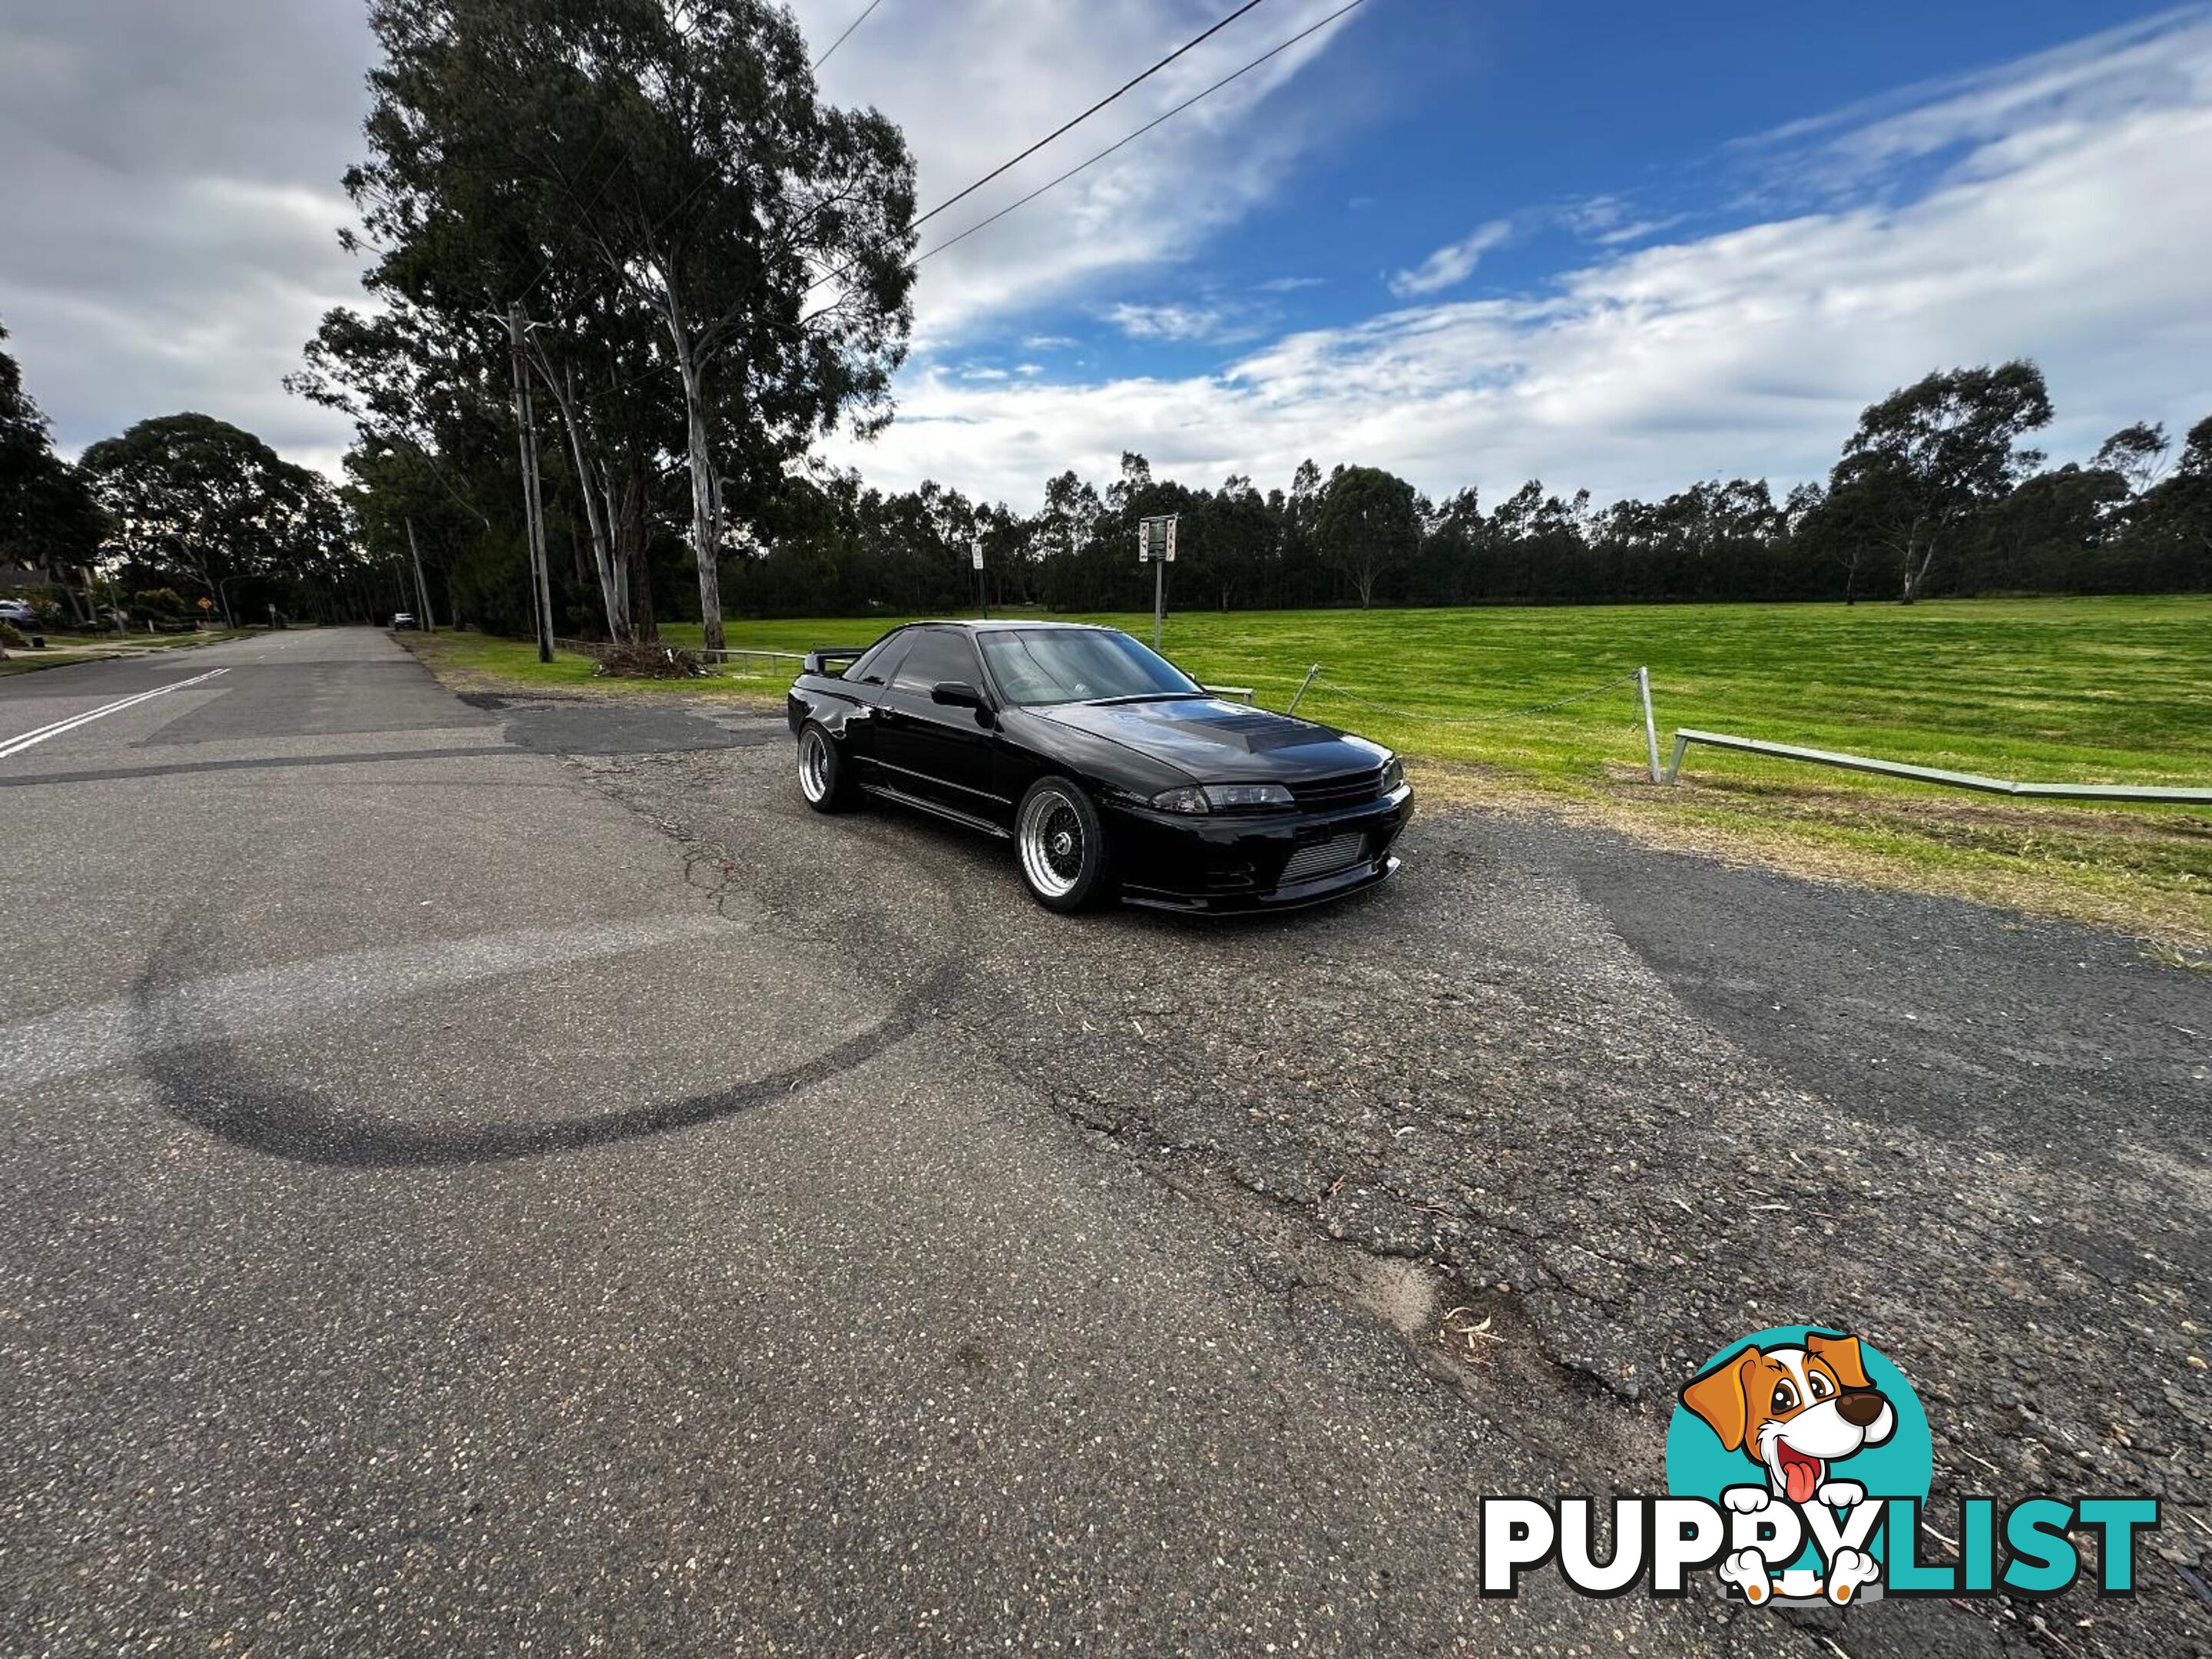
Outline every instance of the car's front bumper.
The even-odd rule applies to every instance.
[[[1122,896],[1130,902],[1183,912],[1216,914],[1291,909],[1338,899],[1387,880],[1399,866],[1390,850],[1413,812],[1411,787],[1402,785],[1373,801],[1324,812],[1266,814],[1176,814],[1132,803],[1107,802]],[[1346,848],[1327,869],[1310,867],[1318,850],[1328,848]]]

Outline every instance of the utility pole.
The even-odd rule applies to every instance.
[[[404,520],[420,611],[420,625],[426,632],[435,627],[419,553],[419,548],[411,516],[408,515]]]
[[[521,306],[518,301],[510,305],[503,319],[509,334],[514,386],[514,410],[517,419],[533,593],[534,617],[540,663],[552,662],[553,624],[544,539],[535,428],[524,339],[526,327]]]

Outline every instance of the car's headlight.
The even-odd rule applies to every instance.
[[[1188,786],[1166,791],[1153,797],[1151,803],[1153,807],[1164,811],[1188,814],[1205,814],[1211,810],[1205,789],[1195,786]]]
[[[1394,792],[1405,782],[1405,775],[1402,760],[1395,756],[1386,763],[1383,774],[1382,785],[1385,793]]]
[[[1295,805],[1295,798],[1285,786],[1277,783],[1206,785],[1205,793],[1213,810],[1222,811],[1290,806]]]

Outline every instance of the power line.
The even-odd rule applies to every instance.
[[[846,29],[815,62],[812,67],[817,73],[829,59],[861,25],[882,3],[882,0],[871,0],[870,3]]]
[[[915,229],[1000,177],[1109,105],[1258,6],[1264,0],[1246,0],[1237,9],[1000,167],[910,222],[907,228]]]
[[[915,266],[994,223],[1098,163],[1148,133],[1364,4],[1366,0],[1351,0],[1340,9],[1101,151],[981,221],[915,257],[909,264]]]

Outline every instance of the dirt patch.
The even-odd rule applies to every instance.
[[[2106,811],[2025,804],[2001,805],[1837,789],[1689,782],[1655,788],[1641,773],[1618,767],[1595,788],[1571,793],[1543,789],[1495,769],[1429,762],[1413,769],[1423,805],[1519,811],[1615,830],[1651,848],[1697,853],[1818,880],[1937,895],[2122,931],[2167,948],[2212,950],[2212,817],[2166,807]]]

